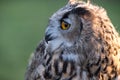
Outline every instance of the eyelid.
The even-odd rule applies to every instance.
[[[65,24],[69,24],[69,23],[63,20],[62,20],[61,24],[63,21]]]
[[[63,21],[69,24],[71,23],[71,20],[67,18],[66,18],[61,21]]]

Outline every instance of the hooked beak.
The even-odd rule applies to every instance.
[[[52,34],[46,34],[45,36],[45,40],[47,44],[48,42],[53,40],[57,38],[57,37],[52,36]]]
[[[51,34],[46,34],[45,36],[45,40],[48,44],[48,41],[54,40],[53,39],[52,37]]]

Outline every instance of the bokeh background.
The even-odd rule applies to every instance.
[[[0,0],[0,80],[24,80],[24,75],[30,54],[33,52],[37,45],[44,35],[44,32],[46,27],[48,23],[48,18],[57,10],[63,6],[67,3],[67,0],[4,0]],[[111,20],[119,33],[120,31],[120,0],[92,0],[93,3],[103,7],[106,9]]]

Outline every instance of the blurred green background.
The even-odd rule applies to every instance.
[[[57,10],[63,6],[67,3],[67,0],[25,0],[4,0],[2,1],[0,0],[0,80],[24,80],[24,75],[26,67],[27,66],[29,57],[32,52],[33,52],[37,45],[44,35],[44,32],[46,27],[48,23],[48,18]],[[94,3],[99,5],[103,7],[107,10],[108,14],[117,30],[120,31],[120,0],[92,0],[93,2]]]

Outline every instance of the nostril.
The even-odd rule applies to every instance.
[[[48,44],[48,41],[51,41],[52,39],[51,34],[46,34],[45,36],[45,40]]]

